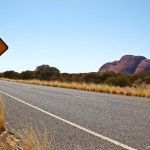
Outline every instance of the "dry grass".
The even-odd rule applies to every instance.
[[[47,86],[57,87],[73,89],[77,89],[81,90],[97,92],[107,93],[114,94],[118,94],[130,96],[146,97],[150,98],[150,86],[148,85],[143,86],[143,85],[135,87],[122,87],[116,86],[118,87],[108,85],[100,84],[94,84],[78,83],[74,82],[70,83],[65,82],[53,81],[49,81],[33,80],[18,80],[2,79],[5,80],[13,81],[17,82],[31,84]]]
[[[23,146],[20,146],[24,149],[22,150],[49,150],[51,149],[50,144],[48,140],[47,132],[45,129],[45,132],[41,133],[37,130],[35,130],[32,126],[32,128],[21,131],[19,137],[20,135],[22,143],[21,145]]]
[[[18,147],[19,149],[18,145],[18,141],[15,137],[14,135],[10,135],[8,132],[4,132],[1,136],[0,141],[0,150],[19,150]]]
[[[4,110],[4,106],[2,101],[0,97],[0,133],[4,131],[5,131],[5,119]]]
[[[18,136],[20,140],[19,140],[14,136],[16,135],[11,134],[7,131],[5,129],[5,119],[4,110],[4,106],[1,99],[0,100],[0,150],[50,150],[51,148],[47,137],[47,131],[45,128],[44,132],[41,133],[37,130],[36,130],[32,127],[33,128],[29,127],[28,129],[20,131],[20,134]]]
[[[19,137],[18,139],[13,135],[12,135],[7,132],[2,134],[2,137],[0,139],[0,150],[50,150],[51,148],[49,142],[48,143],[47,133],[37,134],[40,132],[38,132],[32,128],[33,129],[29,128],[31,129],[28,129],[20,131],[20,133],[18,137]]]

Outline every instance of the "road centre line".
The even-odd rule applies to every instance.
[[[81,130],[95,136],[96,137],[101,138],[103,140],[113,144],[120,147],[125,149],[128,150],[138,150],[125,144],[119,142],[108,137],[102,135],[91,130],[81,126],[77,124],[62,118],[56,115],[46,111],[40,108],[35,106],[23,101],[23,100],[20,99],[6,93],[2,91],[0,91],[0,93],[1,93],[15,100],[35,109],[44,113],[52,117],[61,121],[65,123]]]

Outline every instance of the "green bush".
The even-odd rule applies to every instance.
[[[148,77],[145,77],[144,81],[145,79],[145,83],[150,84],[150,76],[146,76]]]
[[[84,74],[80,73],[78,74],[72,74],[72,79],[71,77],[72,81],[73,82],[77,82],[81,83],[84,82],[83,77],[82,79],[83,75]]]
[[[105,72],[100,74],[100,79],[101,83],[104,83],[107,79],[111,77],[115,77],[119,75],[118,73],[115,73],[111,71],[107,72]]]
[[[51,67],[48,65],[40,65],[42,66],[38,66],[35,71],[36,78],[42,80],[51,80],[55,77],[53,76],[60,74],[60,72],[57,68],[53,67]]]
[[[82,80],[87,83],[101,83],[100,73],[87,73],[83,75],[82,76]]]
[[[2,73],[2,76],[6,78],[13,79],[19,79],[20,77],[19,73],[12,70],[10,71],[6,71]]]
[[[23,79],[33,79],[35,75],[33,74],[35,74],[34,71],[32,71],[26,70],[28,71],[24,71],[20,73],[20,78]]]
[[[72,74],[67,73],[63,73],[59,75],[61,76],[58,78],[59,81],[64,82],[72,82]]]
[[[110,85],[124,87],[133,85],[131,83],[131,82],[128,77],[122,76],[119,76],[115,77],[111,77],[106,80],[105,83],[106,84]]]

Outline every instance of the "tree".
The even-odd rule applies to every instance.
[[[26,70],[28,71],[24,71],[20,73],[20,78],[23,79],[33,79],[34,77],[34,71],[32,71]]]
[[[41,80],[52,80],[50,79],[55,78],[53,77],[57,75],[61,73],[60,72],[57,68],[53,67],[50,67],[49,65],[40,65],[42,66],[38,66],[35,71],[36,78],[40,79]]]
[[[19,79],[20,75],[19,77],[19,73],[16,72],[12,70],[13,71],[7,71],[3,72],[3,77],[11,79]]]

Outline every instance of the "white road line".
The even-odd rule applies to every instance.
[[[63,122],[72,126],[81,130],[97,137],[102,139],[115,145],[127,150],[138,150],[134,148],[119,142],[107,137],[93,131],[89,129],[87,129],[79,125],[67,120],[60,117],[49,112],[45,111],[42,109],[28,103],[23,101],[23,100],[20,99],[6,93],[2,91],[0,91],[1,93],[9,97],[22,103],[33,108],[46,114]]]

